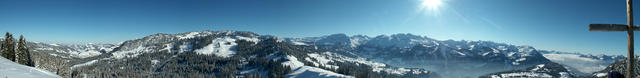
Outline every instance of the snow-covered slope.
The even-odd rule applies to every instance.
[[[5,78],[61,78],[61,77],[53,73],[49,72],[45,70],[27,66],[19,64],[16,63],[1,57],[0,58],[0,77]]]
[[[315,67],[307,66],[301,66],[303,67],[299,67],[293,70],[293,72],[289,74],[287,74],[287,78],[354,78],[356,77],[350,76],[349,76],[337,73],[330,71]]]
[[[287,74],[287,78],[354,78],[353,76],[349,76],[337,73],[319,68],[310,66],[305,66],[302,62],[298,61],[296,57],[292,56],[287,56],[284,58],[289,60],[290,61],[283,62],[283,64],[292,68],[294,72]]]
[[[628,62],[627,58],[624,58],[617,60],[608,66],[604,69],[596,72],[594,72],[590,74],[592,78],[607,78],[607,73],[613,71],[622,72],[620,73],[625,73],[627,70],[627,60]],[[636,72],[640,70],[640,60],[636,60],[636,64],[634,68],[635,74],[640,74],[640,72]],[[638,56],[636,56],[636,59],[638,59]]]

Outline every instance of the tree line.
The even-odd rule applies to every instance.
[[[27,47],[25,38],[21,35],[18,40],[19,41],[15,42],[16,41],[13,37],[9,32],[7,32],[4,39],[3,38],[2,44],[0,47],[0,55],[5,58],[14,62],[25,65],[29,66],[34,67],[34,64],[31,58],[31,53],[30,53],[28,48]]]

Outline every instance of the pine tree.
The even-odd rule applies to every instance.
[[[15,53],[14,40],[12,36],[8,31],[5,36],[5,40],[3,42],[2,47],[0,51],[2,51],[2,56],[8,59],[8,60],[15,61],[15,55],[14,55]]]
[[[15,57],[13,58],[15,59],[14,62],[16,62],[16,63],[25,65],[23,60],[24,58],[22,57],[26,55],[22,52],[21,48],[22,44],[21,45],[22,39],[22,35],[18,40],[16,48],[17,49],[13,51],[15,51],[14,54]]]
[[[26,41],[23,37],[22,34],[19,39],[17,50],[15,54],[16,61],[17,63],[29,66],[33,66],[31,67],[35,66],[33,65],[33,61],[31,60],[31,56],[29,51],[28,50],[26,43]]]

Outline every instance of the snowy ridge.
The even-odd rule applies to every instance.
[[[187,34],[183,34],[177,35],[178,39],[187,39],[196,37],[200,37],[212,34],[211,32],[207,31],[203,32],[188,32]]]
[[[365,58],[355,57],[349,57],[334,53],[335,52],[324,52],[321,54],[311,53],[307,55],[311,57],[312,58],[305,58],[305,61],[311,62],[316,66],[324,66],[330,68],[332,67],[339,68],[338,66],[328,64],[328,63],[333,62],[350,62],[355,63],[359,65],[366,65],[372,67],[371,71],[378,72],[385,71],[383,72],[388,72],[391,74],[401,75],[410,74],[426,74],[430,73],[429,71],[417,69],[399,68],[388,67],[387,65],[382,63],[371,61],[366,60]]]
[[[237,45],[236,41],[243,40],[253,42],[256,44],[261,41],[258,37],[258,35],[248,32],[226,31],[197,31],[195,32],[191,32],[176,34],[156,34],[145,37],[139,39],[126,41],[122,43],[118,50],[112,53],[113,57],[119,59],[125,57],[135,57],[142,53],[147,53],[164,51],[171,52],[178,52],[180,53],[188,51],[193,51],[199,54],[209,55],[212,54],[221,57],[232,57],[235,53],[235,46]],[[205,44],[208,46],[193,46],[196,45],[203,45],[200,43],[193,40],[199,40],[206,39],[215,37],[210,44]],[[157,44],[163,44],[161,45],[155,45]]]
[[[356,78],[354,77],[336,73],[331,71],[326,70],[314,67],[306,66],[302,66],[304,67],[301,67],[294,69],[292,73],[288,74],[287,73],[287,78]]]
[[[341,74],[340,74],[330,71],[315,67],[308,66],[304,66],[304,65],[302,62],[298,61],[296,57],[288,55],[284,58],[289,60],[282,63],[282,64],[290,67],[293,69],[294,69],[292,73],[288,74],[287,73],[287,78],[356,78],[352,76],[348,76]]]
[[[252,42],[254,42],[254,44],[256,44],[261,41],[261,40],[254,36],[250,37],[238,36],[234,36],[240,40],[244,40]]]
[[[389,36],[385,35],[376,36],[376,37],[368,39],[363,45],[368,45],[382,47],[390,47],[392,46],[400,48],[407,48],[412,47],[418,45],[432,45],[436,43],[432,43],[433,39],[428,38],[415,35],[406,33],[408,34],[394,34]]]

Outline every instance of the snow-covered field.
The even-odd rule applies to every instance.
[[[45,70],[27,66],[16,63],[4,58],[0,57],[0,77],[5,78],[61,78],[61,77],[53,73],[49,72]]]
[[[199,54],[204,54],[206,55],[211,54],[215,54],[216,56],[223,57],[230,57],[234,55],[235,53],[233,49],[233,48],[239,44],[235,43],[236,39],[234,39],[229,37],[226,37],[222,38],[217,38],[211,41],[213,42],[207,46],[206,46],[201,49],[198,49],[194,51]]]

